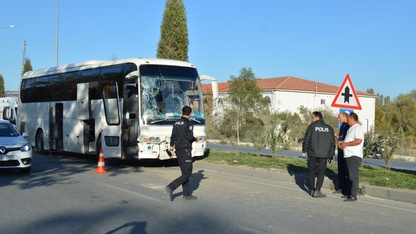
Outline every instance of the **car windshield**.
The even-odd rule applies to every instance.
[[[0,123],[0,137],[14,137],[19,136],[19,134],[11,124],[5,123]]]

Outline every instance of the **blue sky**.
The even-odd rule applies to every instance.
[[[357,91],[365,91],[371,87],[378,93],[394,98],[403,93],[407,93],[416,88],[416,0],[352,0],[348,1],[320,0],[311,1],[307,0],[290,1],[284,0],[231,1],[223,0],[184,0],[187,14],[189,37],[189,60],[197,66],[199,73],[216,77],[220,83],[229,80],[231,75],[238,76],[241,68],[246,67],[252,69],[257,78],[266,78],[292,76],[333,85],[340,86],[348,72]],[[59,65],[95,59],[103,60],[120,59],[135,57],[155,58],[160,34],[160,27],[166,0],[59,0]],[[30,58],[34,70],[55,66],[56,62],[56,0],[14,0],[0,2],[0,27],[15,25],[15,28],[0,29],[0,71],[5,81],[5,90],[18,90],[23,53],[23,41],[27,41],[26,57]]]

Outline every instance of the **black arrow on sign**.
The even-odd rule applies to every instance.
[[[349,98],[353,96],[354,95],[350,94],[350,89],[347,85],[345,89],[344,88],[344,93],[342,93],[342,96],[344,96],[344,103],[348,102],[349,104]]]

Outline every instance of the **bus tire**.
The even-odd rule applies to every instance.
[[[46,153],[44,147],[44,141],[43,132],[42,130],[38,130],[36,134],[35,141],[36,151],[40,154],[44,155]]]

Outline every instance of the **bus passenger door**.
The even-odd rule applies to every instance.
[[[123,100],[123,113],[122,117],[123,121],[122,132],[122,141],[123,153],[125,158],[137,158],[139,149],[137,143],[138,134],[139,130],[139,120],[138,115],[139,117],[138,109],[139,105],[138,94],[138,88],[136,83],[130,83],[126,85],[125,92]]]
[[[103,88],[102,97],[104,108],[104,115],[102,118],[102,130],[101,145],[103,149],[104,153],[104,157],[121,157],[121,127],[120,102],[118,90],[118,86],[116,82],[112,82],[108,83],[103,83]]]
[[[78,120],[82,122],[82,144],[81,153],[86,153],[90,152],[90,142],[94,143],[95,135],[94,136],[95,130],[95,122],[92,116],[91,103],[91,92],[89,83],[77,83],[77,116]]]
[[[90,114],[89,101],[89,83],[78,83],[77,86],[77,115],[78,119],[82,120],[89,119],[90,117],[89,112]]]

